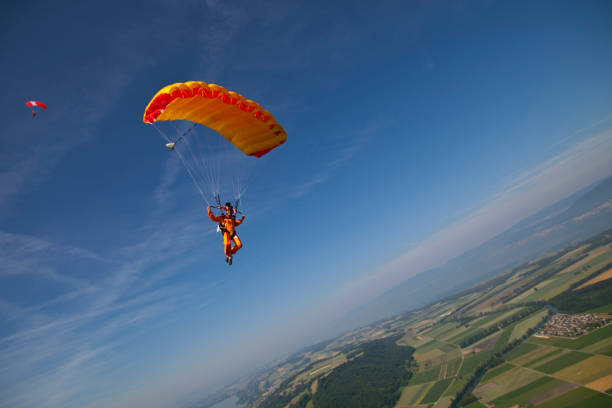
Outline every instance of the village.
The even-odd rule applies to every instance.
[[[598,328],[605,326],[610,320],[607,316],[601,316],[588,313],[582,313],[580,314],[555,314],[550,319],[536,334],[536,336],[543,337],[551,336],[566,337],[576,337]]]

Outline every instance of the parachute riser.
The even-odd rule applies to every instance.
[[[220,195],[215,193],[214,198],[216,205],[215,207],[221,211],[226,211],[228,207],[221,205],[221,202]],[[239,210],[240,199],[236,199],[235,202],[233,210],[234,215],[235,214],[239,214],[245,216],[243,212]]]
[[[227,210],[225,206],[216,206],[214,207],[221,211],[225,211]],[[239,211],[235,209],[232,210],[234,210],[233,213],[235,214],[239,214],[245,216],[245,214],[241,211]]]

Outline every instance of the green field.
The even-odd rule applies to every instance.
[[[416,348],[417,348],[425,344],[431,340],[415,334],[413,330],[406,330],[406,334],[403,338],[398,341],[398,345],[410,346]]]
[[[519,313],[525,309],[519,306],[519,308],[515,308],[508,311],[494,312],[472,321],[467,329],[463,325],[461,330],[457,330],[453,335],[448,336],[447,341],[458,345],[476,335],[490,328]]]
[[[478,367],[492,356],[494,352],[483,352],[472,355],[468,355],[464,356],[464,361],[460,371],[459,375],[464,376],[468,375],[474,372]]]
[[[527,365],[532,362],[538,360],[544,359],[551,355],[552,352],[558,352],[563,350],[557,348],[539,345],[538,345],[536,349],[522,355],[516,358],[512,359],[512,364],[523,365]],[[528,344],[527,342],[522,344]]]
[[[612,357],[598,355],[594,355],[589,358],[560,370],[553,374],[557,377],[572,382],[580,384],[585,384],[610,374],[612,374]]]
[[[526,334],[528,330],[533,328],[537,326],[548,313],[548,309],[543,309],[530,315],[526,318],[518,322],[512,331],[509,341],[515,340],[521,337]]]
[[[610,356],[612,356],[612,337],[607,338],[584,348],[583,351],[591,353],[600,354]]]
[[[571,351],[561,356],[543,364],[534,366],[532,368],[538,371],[540,371],[548,374],[552,374],[563,369],[586,359],[592,356],[589,354],[576,351]]]
[[[539,355],[532,356],[532,358],[528,360],[523,363],[519,363],[521,365],[528,367],[533,368],[533,366],[542,364],[552,360],[558,357],[562,354],[566,352],[566,350],[557,348],[546,347],[542,347],[541,352]],[[518,363],[517,359],[516,362]]]
[[[465,408],[487,408],[486,406],[477,401],[475,401],[465,406]]]
[[[591,313],[605,313],[612,314],[612,303],[602,306],[599,306],[595,308],[591,309],[586,312]]]
[[[484,401],[492,401],[508,393],[524,386],[530,384],[543,377],[541,374],[521,367],[514,367],[514,368],[497,376],[493,379],[486,383],[479,385],[473,392],[478,398]]]
[[[510,407],[517,404],[526,405],[531,399],[559,386],[564,383],[562,381],[548,377],[542,377],[528,384],[503,395],[490,402],[497,408]]]
[[[415,358],[418,360],[426,359],[433,360],[457,349],[456,347],[436,340],[432,340],[417,348],[415,352]]]
[[[601,394],[585,388],[578,388],[538,406],[538,408],[609,408],[612,404],[612,397]]]
[[[508,343],[510,339],[510,337],[514,329],[514,325],[511,325],[503,330],[493,350],[496,353],[501,352]]]
[[[556,296],[569,289],[572,284],[586,277],[591,274],[591,269],[582,269],[578,271],[558,275],[546,281],[542,282],[542,284],[538,285],[538,290],[520,300],[524,302],[547,300]]]
[[[456,379],[452,384],[448,391],[444,393],[444,396],[453,396],[464,387],[467,383],[467,379]]]
[[[459,357],[448,362],[447,365],[447,373],[446,377],[451,377],[456,375],[460,365],[461,365],[461,358]]]
[[[441,325],[440,325],[427,332],[427,336],[432,337],[437,339],[441,339],[447,334],[455,330],[456,330],[457,323],[446,323]]]
[[[448,387],[452,379],[447,379],[436,382],[433,387],[431,387],[421,402],[422,404],[428,403],[432,403],[438,400]]]
[[[523,343],[509,352],[505,355],[506,360],[509,361],[513,360],[523,355],[531,352],[537,349],[539,347],[535,344],[525,343]]]
[[[433,367],[434,368],[420,372],[415,373],[410,381],[410,385],[420,384],[434,381],[438,380],[440,371],[440,366]]]
[[[505,372],[510,370],[515,367],[514,365],[507,363],[488,371],[484,377],[482,378],[481,383],[485,383],[492,379],[493,378]]]
[[[405,387],[402,391],[399,401],[396,403],[396,407],[406,406],[410,406],[414,405],[419,402],[427,391],[431,386],[430,382],[425,384],[422,384]]]

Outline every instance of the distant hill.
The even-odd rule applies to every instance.
[[[459,291],[535,257],[585,239],[612,227],[612,176],[604,180],[588,187],[556,203],[521,221],[499,235],[451,260],[441,267],[428,270],[410,278],[368,303],[352,311],[344,321],[347,329],[358,326],[419,307],[433,300]]]

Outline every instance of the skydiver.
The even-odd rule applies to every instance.
[[[242,223],[246,215],[242,214],[242,219],[236,220],[236,210],[233,209],[231,203],[227,202],[224,207],[217,207],[220,209],[224,209],[225,213],[215,216],[211,210],[211,205],[207,209],[209,218],[214,222],[219,223],[219,230],[223,232],[223,238],[224,250],[226,257],[226,262],[230,265],[232,265],[232,258],[235,253],[242,248],[242,243],[236,233],[236,227]],[[232,240],[235,244],[232,248]]]
[[[47,109],[46,105],[44,103],[37,101],[26,101],[26,106],[30,107],[33,119],[34,118],[35,118],[37,114],[37,109],[40,108]]]

